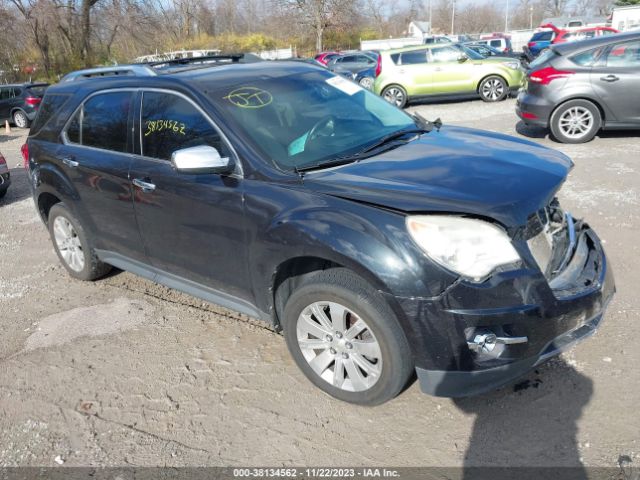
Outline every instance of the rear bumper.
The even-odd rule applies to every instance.
[[[533,125],[545,128],[549,128],[549,120],[555,106],[546,99],[529,94],[526,90],[521,90],[517,96],[516,109],[516,113],[523,122],[528,125]]]
[[[602,320],[607,306],[615,293],[615,281],[599,239],[588,226],[582,225],[576,233],[578,243],[584,246],[577,250],[561,275],[563,285],[554,291],[540,270],[525,266],[521,269],[496,273],[481,284],[460,280],[436,297],[425,299],[395,297],[410,325],[409,338],[422,392],[438,396],[455,397],[474,395],[497,388],[521,376],[534,367],[592,335]],[[524,338],[525,342],[500,345],[499,349],[489,354],[475,350],[471,341],[477,333],[491,331],[501,338]]]

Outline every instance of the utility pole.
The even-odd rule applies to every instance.
[[[505,20],[505,29],[504,31],[506,34],[509,30],[509,0],[506,1]]]
[[[429,0],[429,18],[430,30],[429,32],[430,36],[432,32],[433,20],[433,13],[432,6],[433,0]]]
[[[533,30],[533,13],[534,9],[532,5],[530,8],[530,30]]]
[[[455,9],[456,5],[455,1],[457,0],[453,0],[452,3],[452,12],[451,31],[451,35],[454,35],[455,19]]]

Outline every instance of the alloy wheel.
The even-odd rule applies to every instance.
[[[369,77],[363,77],[359,82],[360,86],[369,90],[371,90],[373,86],[373,79]]]
[[[492,78],[483,83],[482,90],[482,95],[486,98],[490,100],[495,101],[503,96],[504,92],[504,87],[503,82],[496,78]]]
[[[358,315],[347,307],[335,302],[319,301],[307,306],[300,314],[297,321],[297,341],[302,354],[313,371],[324,380],[335,387],[346,391],[355,392],[365,391],[373,387],[380,377],[383,365],[380,345],[367,323]]]
[[[65,217],[59,216],[55,218],[53,228],[55,241],[59,251],[66,264],[75,272],[80,272],[84,269],[85,263],[84,254],[80,240],[72,224]]]
[[[559,127],[562,133],[569,138],[576,139],[582,138],[590,132],[594,124],[594,116],[590,110],[581,106],[576,106],[570,108],[562,114],[559,120]]]
[[[27,120],[26,116],[23,112],[19,111],[17,111],[14,115],[14,122],[17,127],[22,128],[26,128],[27,126]]]
[[[384,99],[390,103],[400,107],[404,104],[404,92],[400,89],[396,87],[391,87],[386,90],[384,94]]]

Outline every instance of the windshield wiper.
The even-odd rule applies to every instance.
[[[295,168],[296,173],[300,174],[307,171],[329,168],[346,164],[356,162],[371,155],[372,152],[384,146],[393,142],[406,135],[413,134],[417,135],[431,132],[435,127],[438,131],[442,124],[439,118],[433,122],[426,120],[419,113],[414,113],[412,116],[420,127],[414,128],[409,128],[396,131],[389,134],[383,137],[372,144],[353,154],[343,156],[335,158],[331,161]]]

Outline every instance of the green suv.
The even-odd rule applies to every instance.
[[[494,57],[486,58],[462,45],[450,44],[413,47],[384,51],[380,53],[376,70],[376,79],[374,85],[374,92],[399,107],[404,107],[410,100],[428,97],[480,96],[485,102],[494,102],[502,100],[512,91],[516,91],[523,85],[524,73],[518,60],[510,58]]]

